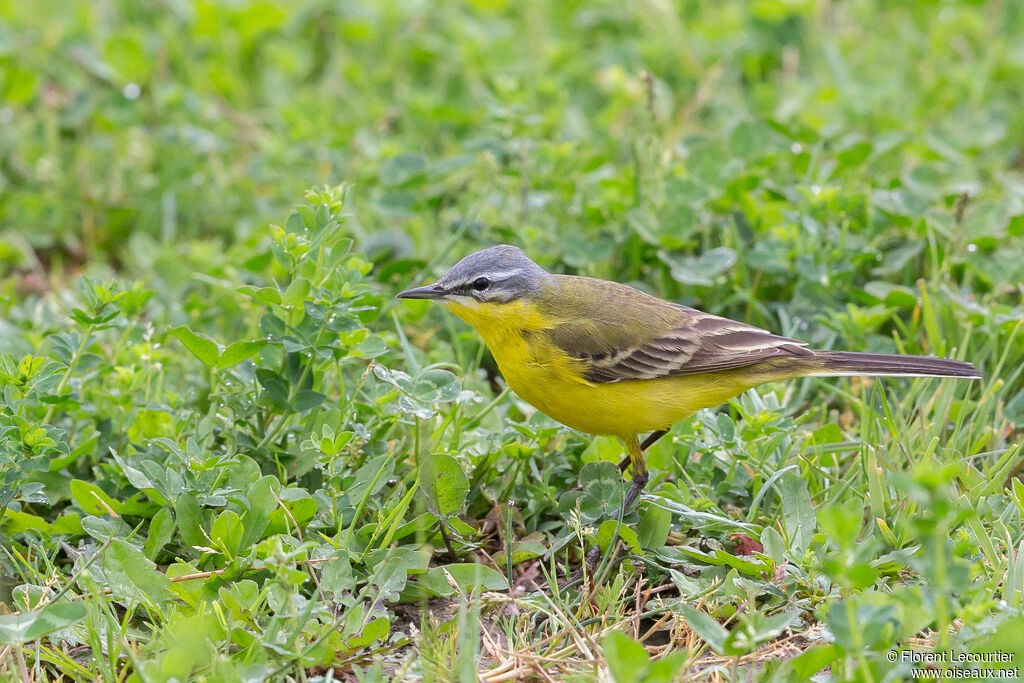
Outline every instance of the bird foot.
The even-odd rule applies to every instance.
[[[587,576],[592,577],[594,572],[601,557],[601,546],[595,545],[588,553],[585,559],[585,563],[570,576],[567,582],[559,587],[560,592],[575,585],[583,579],[585,570]]]

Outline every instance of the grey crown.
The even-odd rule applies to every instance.
[[[449,294],[469,296],[480,301],[497,302],[508,302],[538,289],[545,278],[551,276],[524,254],[522,250],[512,245],[499,245],[470,254],[458,262],[436,283]]]

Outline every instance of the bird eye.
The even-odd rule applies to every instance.
[[[485,277],[478,277],[472,284],[473,288],[477,291],[483,291],[489,287],[490,283],[489,279]]]

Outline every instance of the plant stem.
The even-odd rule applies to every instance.
[[[61,380],[55,389],[55,395],[60,396],[67,385],[70,379],[75,367],[88,345],[93,328],[90,325],[84,332],[83,339],[73,355],[69,363]],[[51,404],[44,416],[43,423],[49,425],[56,409],[56,404]]]

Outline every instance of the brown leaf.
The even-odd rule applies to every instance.
[[[757,541],[744,534],[737,534],[730,535],[730,541],[734,542],[735,546],[731,549],[731,553],[736,556],[749,556],[758,553],[763,553],[763,546]]]

